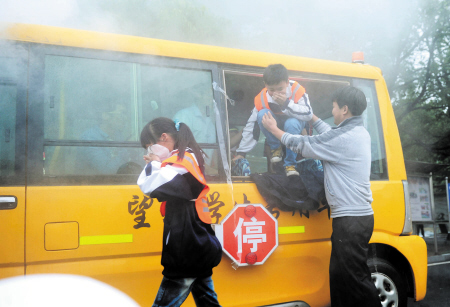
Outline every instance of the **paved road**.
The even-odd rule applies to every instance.
[[[450,260],[442,263],[434,263],[429,265],[428,268],[427,294],[424,300],[416,302],[409,298],[407,307],[443,307],[450,306]]]

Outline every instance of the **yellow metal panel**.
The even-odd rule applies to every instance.
[[[380,71],[368,65],[346,63],[284,55],[203,45],[168,41],[164,40],[80,30],[69,29],[39,25],[17,24],[0,24],[0,38],[11,39],[22,41],[67,46],[143,54],[159,55],[164,56],[244,65],[260,67],[264,67],[274,63],[282,63],[290,70],[309,72],[318,72],[326,74],[373,79],[381,78]]]
[[[0,210],[0,279],[24,274],[24,235],[25,213],[25,187],[0,187],[0,195],[15,196],[17,199],[17,206],[15,209],[5,210]]]
[[[24,264],[23,262],[21,263],[12,263],[8,266],[0,266],[0,280],[4,278],[20,276],[24,275]]]
[[[162,268],[160,264],[163,225],[159,209],[159,203],[155,201],[147,211],[146,220],[152,227],[135,229],[134,217],[128,213],[128,204],[134,194],[142,198],[140,190],[136,186],[34,187],[28,187],[28,204],[27,249],[27,273],[66,273],[88,275],[115,286],[129,294],[142,305],[146,306],[152,303],[162,277]],[[225,255],[222,262],[214,271],[214,280],[223,306],[251,306],[275,303],[279,298],[279,289],[258,276],[268,276],[284,287],[282,299],[293,300],[301,297],[317,303],[317,307],[326,304],[328,289],[328,264],[331,246],[329,240],[331,233],[331,222],[328,218],[327,209],[321,212],[301,213],[283,212],[275,208],[272,213],[278,216],[279,227],[292,230],[279,237],[279,246],[264,265],[234,270],[229,259]],[[80,245],[77,249],[49,252],[44,249],[44,233],[41,225],[70,219],[78,221],[80,237],[99,239],[106,238],[127,238],[117,237],[127,233],[133,235],[133,241],[126,244],[104,244]],[[254,184],[234,184],[234,198],[230,193],[230,187],[226,184],[211,184],[209,199],[215,194],[213,206],[220,204],[218,222],[232,209],[235,202],[240,203],[247,201],[267,205]],[[246,287],[252,296],[240,295],[239,300],[235,300],[235,293]],[[228,283],[229,277],[240,281],[235,283]],[[303,226],[309,232],[301,233]]]
[[[231,269],[231,262],[225,255],[219,267],[214,270],[213,279],[220,303],[224,306],[259,306],[270,305],[275,303],[302,300],[306,302],[311,306],[329,306],[329,280],[328,271],[331,248],[331,241],[323,242],[309,242],[305,244],[292,244],[279,246],[264,265],[240,267],[236,270]]]
[[[393,236],[387,233],[375,231],[371,238],[370,243],[381,243],[389,245],[398,250],[406,259],[409,263],[412,269],[415,286],[415,300],[421,300],[425,297],[427,285],[427,250],[425,241],[420,236]]]
[[[75,249],[78,248],[79,235],[78,234],[79,230],[77,222],[58,222],[56,223],[47,223],[44,228],[45,238],[45,250],[51,251],[71,249]]]
[[[371,188],[374,200],[372,204],[372,207],[374,211],[374,220],[375,222],[374,229],[389,233],[392,235],[398,236],[402,232],[404,223],[405,213],[404,199],[403,186],[401,181],[371,181]]]
[[[140,202],[143,198],[143,194],[136,185],[128,186],[80,186],[28,187],[27,228],[27,262],[56,261],[67,259],[102,257],[115,257],[121,255],[160,252],[162,245],[163,219],[159,211],[160,203],[155,200],[150,208],[146,210],[146,220],[151,226],[136,229],[135,215],[131,215],[128,210],[129,202],[133,199],[133,195],[138,195]],[[49,253],[44,248],[44,233],[42,225],[49,223],[56,223],[69,220],[77,221],[79,225],[79,237],[112,236],[127,234],[133,234],[133,243],[124,250],[124,244],[106,244],[80,245],[79,248],[62,253]]]
[[[124,292],[134,299],[141,306],[151,306],[153,302],[162,279],[162,267],[160,264],[160,254],[149,254],[139,256],[124,258],[109,258],[105,257],[96,259],[73,259],[72,261],[35,263],[27,266],[27,274],[58,273],[65,274],[86,275],[106,283]]]

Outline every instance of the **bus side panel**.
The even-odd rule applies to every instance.
[[[160,260],[162,241],[163,221],[159,211],[159,203],[143,196],[137,186],[61,186],[57,187],[29,187],[28,192],[27,223],[26,236],[27,274],[50,273],[76,274],[89,276],[109,284],[125,292],[143,306],[149,306],[153,301],[162,278]]]
[[[0,192],[1,196],[15,196],[17,199],[17,207],[13,209],[0,210],[0,279],[10,277],[24,275],[24,242],[25,198],[25,187],[1,187]]]
[[[154,298],[162,277],[161,273],[160,256],[163,225],[159,210],[159,204],[155,199],[150,208],[146,209],[145,222],[151,226],[134,229],[137,223],[134,216],[129,213],[134,208],[132,196],[137,195],[141,202],[144,198],[138,188],[133,186],[111,186],[69,187],[30,187],[28,194],[27,235],[27,274],[48,273],[62,273],[87,275],[108,283],[128,294],[140,304],[144,306],[150,305]],[[321,293],[328,293],[328,269],[331,246],[329,240],[331,233],[331,222],[328,218],[327,209],[320,213],[296,212],[274,212],[278,217],[279,227],[305,226],[305,233],[279,235],[279,246],[269,258],[264,265],[236,269],[231,268],[231,260],[224,256],[221,264],[214,271],[213,277],[223,306],[254,306],[294,300],[301,298],[317,306],[324,305],[329,299],[328,295],[317,295]],[[241,203],[246,199],[252,203],[266,204],[259,194],[254,184],[234,184],[234,197],[232,201],[229,185],[213,185],[209,194],[210,208],[222,204],[218,210],[222,219],[232,209],[234,202]],[[274,287],[274,283],[282,285],[282,294],[279,287]]]
[[[240,267],[234,271],[231,266],[232,261],[225,255],[222,262],[214,272],[214,280],[220,302],[225,306],[259,306],[291,301],[302,300],[313,306],[326,306],[329,302],[329,279],[328,270],[331,251],[331,221],[329,217],[329,212],[326,208],[320,212],[304,210],[282,211],[277,208],[270,208],[264,200],[253,183],[234,183],[233,188],[234,201],[238,204],[247,203],[261,203],[277,218],[279,230],[286,227],[299,226],[304,226],[304,233],[279,234],[279,246],[263,265]],[[213,190],[222,190],[227,189],[226,185],[213,185]],[[225,213],[233,208],[227,204]]]
[[[375,231],[371,239],[371,243],[381,243],[392,246],[396,249],[405,257],[412,269],[415,291],[415,299],[418,301],[424,299],[426,294],[427,282],[427,252],[425,240],[417,236],[393,236],[389,234],[377,231]]]
[[[373,195],[373,200],[372,207],[374,211],[374,231],[381,231],[389,233],[396,236],[402,232],[405,216],[405,204],[404,199],[403,186],[401,181],[394,181],[371,181],[371,188]]]
[[[260,306],[278,303],[301,300],[306,302],[311,306],[328,306],[330,299],[328,270],[331,246],[329,242],[315,242],[280,245],[263,265],[242,267],[235,270],[231,268],[231,261],[227,256],[223,256],[222,263],[214,271],[213,278],[216,291],[221,305],[226,306]]]

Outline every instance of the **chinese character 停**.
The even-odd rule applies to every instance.
[[[258,249],[258,243],[262,243],[267,241],[266,234],[264,234],[262,226],[265,226],[265,221],[257,221],[255,217],[252,217],[251,220],[253,222],[244,222],[244,218],[240,218],[237,226],[233,233],[238,239],[238,254],[242,253],[242,244],[252,244],[252,247],[250,249],[251,252],[256,252]],[[244,225],[245,232],[243,232],[243,227]]]

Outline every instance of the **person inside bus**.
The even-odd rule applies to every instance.
[[[187,89],[183,95],[185,96],[185,100],[189,106],[178,111],[173,117],[173,119],[184,123],[189,126],[197,142],[202,143],[212,144],[216,143],[216,131],[215,124],[212,118],[214,115],[212,108],[212,101],[213,99],[210,84],[200,84]],[[206,157],[206,167],[208,170],[208,174],[212,172],[217,173],[217,167],[215,164],[213,149],[205,149]]]
[[[233,159],[236,155],[236,151],[240,142],[242,138],[242,130],[239,130],[237,127],[233,126],[229,128],[230,142],[230,147],[231,155],[233,158],[231,162],[231,176],[250,176],[251,173],[249,161],[242,157],[243,158]]]
[[[237,150],[237,154],[234,159],[235,160],[242,158],[255,147],[259,138],[260,130],[264,134],[271,151],[270,161],[273,163],[281,162],[283,158],[283,153],[280,141],[269,132],[262,124],[262,119],[265,113],[269,113],[276,118],[279,125],[286,131],[292,134],[300,134],[304,128],[307,121],[311,120],[313,113],[308,96],[303,87],[299,83],[289,80],[287,69],[281,64],[271,64],[265,70],[263,76],[265,87],[254,99],[255,105],[244,129],[243,128],[242,139]],[[290,149],[286,147],[286,154],[283,165],[287,176],[296,175],[300,175],[295,168],[297,154]]]
[[[81,146],[77,148],[77,163],[79,172],[85,175],[95,175],[116,174],[121,166],[128,162],[129,157],[126,151],[119,148],[105,147]],[[125,112],[125,108],[121,105],[107,104],[109,105],[102,105],[102,109],[98,114],[97,121],[93,126],[82,133],[80,139],[87,141],[125,141],[123,125],[126,121],[124,116]]]
[[[351,86],[347,86],[337,90],[332,96],[332,113],[336,127],[332,128],[326,123],[314,115],[310,122],[320,135],[312,136],[293,135],[278,128],[275,118],[269,113],[265,115],[262,120],[263,126],[285,145],[295,152],[300,153],[306,158],[318,159],[323,161],[326,199],[331,209],[332,227],[332,234],[331,239],[332,247],[329,270],[331,306],[335,307],[344,306],[353,306],[380,307],[381,303],[367,264],[367,257],[370,239],[372,235],[374,224],[373,210],[371,204],[373,200],[370,185],[371,151],[371,139],[369,133],[364,127],[363,119],[361,115],[368,105],[363,91]]]
[[[145,125],[140,135],[141,145],[145,148],[149,148],[149,154],[143,157],[147,164],[138,179],[137,183],[143,193],[162,202],[160,210],[164,218],[163,244],[161,260],[163,267],[163,279],[152,307],[172,306],[180,306],[191,292],[197,306],[220,306],[214,287],[212,277],[212,269],[220,263],[222,255],[222,248],[211,226],[212,222],[206,198],[209,188],[204,177],[205,164],[203,151],[197,143],[190,128],[184,123],[176,122],[168,118],[159,117]]]
[[[212,109],[212,103],[213,99],[210,85],[203,84],[192,87],[186,90],[184,94],[185,101],[188,106],[175,113],[173,119],[184,123],[189,126],[196,140],[200,143],[216,143],[216,131],[213,119],[214,113]]]

